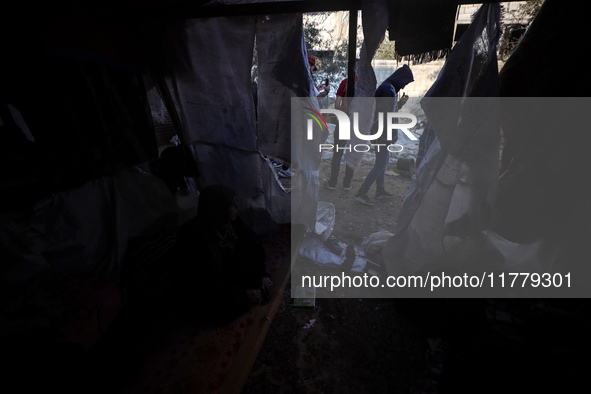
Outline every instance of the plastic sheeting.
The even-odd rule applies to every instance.
[[[562,131],[568,134],[572,120],[588,106],[588,100],[570,98],[528,97],[532,92],[548,92],[537,86],[542,79],[529,78],[530,73],[554,75],[553,67],[532,61],[531,67],[521,67],[522,78],[513,73],[520,67],[511,67],[504,79],[513,83],[503,87],[517,96],[521,93],[524,97],[501,97],[496,55],[499,19],[499,4],[488,4],[482,6],[468,30],[450,54],[438,78],[421,102],[426,115],[437,132],[437,137],[417,171],[417,175],[403,203],[396,231],[381,253],[389,275],[442,273],[454,275],[475,274],[491,279],[483,288],[447,291],[449,296],[497,296],[556,297],[589,296],[587,283],[575,283],[578,278],[588,278],[589,272],[588,263],[581,252],[583,240],[588,238],[589,205],[577,192],[583,175],[582,166],[575,165],[580,158],[568,144],[568,154],[564,154],[566,145],[555,144],[551,136]],[[504,286],[498,281],[492,286],[492,279],[502,275],[549,275],[563,285],[553,283],[542,286],[524,280]],[[500,132],[502,128],[510,139],[510,151],[502,156],[512,158],[499,176]],[[575,158],[569,165],[558,162],[555,169],[548,166],[552,150],[564,158]],[[552,35],[544,24],[535,24],[540,39]],[[530,53],[525,48],[514,53],[529,59]],[[429,296],[428,292],[417,291],[413,296]],[[545,48],[532,38],[533,48]],[[568,276],[568,285],[561,281]],[[512,64],[524,62],[522,58]]]
[[[342,254],[338,255],[331,251],[326,245],[321,236],[314,233],[309,233],[302,243],[299,250],[299,256],[307,259],[313,262],[319,266],[334,267],[341,267],[346,259],[346,245],[343,243],[339,243],[342,250]],[[368,261],[362,249],[356,247],[355,250],[356,256],[350,271],[359,273],[364,271]]]
[[[319,169],[321,158],[321,153],[318,149],[319,144],[324,142],[328,136],[328,130],[321,129],[313,125],[313,139],[307,140],[307,127],[303,117],[297,116],[291,116],[291,150],[292,168],[296,170],[295,175],[292,179],[292,211],[292,224],[305,224],[309,230],[314,229],[317,211],[319,180]],[[362,133],[368,134],[373,120],[374,108],[367,108],[368,104],[374,106],[373,100],[367,100],[367,97],[373,97],[376,89],[376,77],[370,62],[384,36],[387,25],[387,7],[384,0],[365,0],[362,4],[364,27],[364,39],[359,60],[356,66],[356,71],[359,78],[356,85],[355,97],[364,97],[365,100],[357,101],[353,98],[351,104],[351,111],[359,111],[361,118],[359,122],[359,128]],[[291,69],[292,79],[287,79],[285,74],[279,74],[274,69],[274,75],[283,75],[283,83],[291,88],[298,98],[292,99],[291,114],[300,113],[303,107],[320,111],[318,100],[310,93],[314,88],[309,72],[304,79],[302,74],[297,72],[301,67],[298,61],[290,63],[279,63],[287,69]],[[345,154],[346,165],[356,169],[363,157],[363,153],[348,150]],[[299,45],[303,46],[303,41],[299,42],[293,37],[291,44],[291,52],[295,52]],[[362,141],[353,135],[350,144],[356,144]]]
[[[589,34],[587,27],[591,4],[586,2],[578,5],[575,13],[558,0],[546,0],[518,46],[500,72],[502,103],[507,110],[503,122],[505,141],[502,158],[502,170],[496,204],[498,223],[494,230],[514,242],[525,243],[541,240],[544,256],[565,271],[576,270],[581,289],[589,289],[586,279],[590,276],[588,241],[591,237],[591,202],[587,180],[589,175],[588,151],[591,140],[585,116],[591,104],[588,68],[581,51],[585,47],[581,43]],[[565,56],[563,61],[557,62],[555,56],[548,56],[548,52]],[[528,98],[528,106],[514,104],[523,102]]]
[[[250,76],[255,30],[255,17],[243,17],[198,19],[188,20],[175,33],[174,52],[172,57],[173,69],[173,83],[184,127],[185,138],[194,153],[204,185],[216,183],[227,185],[237,189],[239,204],[243,206],[264,206],[264,188],[261,173],[261,158],[257,151],[254,104],[251,91]]]
[[[498,115],[498,99],[499,91],[496,50],[499,32],[500,8],[498,4],[488,4],[482,6],[471,25],[451,52],[438,78],[421,103],[425,113],[437,131],[438,137],[422,164],[418,169],[416,178],[407,194],[397,220],[398,228],[381,253],[389,275],[412,274],[429,270],[482,270],[485,265],[490,269],[499,269],[506,263],[498,247],[499,239],[489,240],[484,231],[490,223],[499,165],[500,127]]]
[[[302,14],[261,15],[257,18],[256,41],[257,45],[258,67],[258,148],[266,155],[289,162],[291,161],[290,147],[291,142],[290,103],[291,97],[309,97],[311,92],[309,68],[305,55],[306,51],[303,32]]]
[[[312,139],[308,140],[304,116],[291,116],[292,142],[292,166],[297,170],[292,178],[291,204],[292,224],[304,224],[309,230],[313,230],[316,222],[319,182],[319,169],[321,154],[318,149],[319,144],[326,140],[329,131],[320,128],[314,123]],[[318,99],[314,98],[292,99],[291,106],[292,113],[296,114],[302,112],[302,107],[309,108],[319,111]]]
[[[335,206],[331,203],[319,201],[317,209],[317,219],[314,232],[322,237],[321,238],[325,241],[328,239],[334,228],[335,222]]]
[[[292,164],[292,190],[315,199],[317,192],[319,158],[299,154],[297,137],[294,150],[296,155],[289,154],[293,138],[290,132],[290,98],[298,95],[308,97],[311,91],[312,82],[307,63],[303,35],[301,14],[286,14],[189,20],[177,30],[174,44],[173,81],[184,125],[185,140],[190,144],[199,166],[204,184],[223,184],[237,189],[239,205],[244,208],[266,208],[278,224],[291,222],[290,194],[280,186],[269,167],[265,157],[279,158]],[[258,121],[255,111],[250,78],[255,38],[257,50],[259,72],[258,83]],[[315,221],[312,216],[304,216],[302,221],[311,227]]]
[[[371,62],[385,34],[388,24],[388,10],[387,3],[383,0],[365,0],[362,4],[362,20],[364,37],[364,41],[361,48],[359,59],[356,66],[356,71],[359,78],[356,84],[355,97],[374,97],[377,81]],[[350,107],[350,112],[359,112],[359,131],[364,134],[369,134],[371,125],[373,121],[373,117],[375,106],[368,107],[373,104],[371,100],[356,100],[353,97]],[[344,156],[346,165],[352,168],[358,168],[365,153],[352,151],[346,151]],[[351,146],[365,142],[353,134],[350,142]]]
[[[52,273],[87,274],[118,281],[121,268],[121,262],[129,240],[134,237],[153,234],[164,228],[172,228],[176,226],[182,212],[178,207],[163,181],[142,171],[124,170],[112,177],[102,177],[89,182],[77,188],[61,191],[48,198],[37,201],[30,214],[3,213],[0,217],[0,248],[3,252],[3,272],[0,278],[3,299],[8,300],[18,288],[36,276]]]
[[[259,147],[264,154],[288,159],[292,173],[290,199],[281,198],[290,205],[289,218],[291,225],[304,224],[310,231],[315,227],[319,180],[319,167],[321,156],[317,150],[311,148],[313,142],[318,143],[326,139],[326,133],[316,133],[314,141],[307,141],[304,126],[299,118],[291,118],[294,97],[305,97],[306,102],[305,106],[318,111],[320,108],[314,92],[314,87],[307,60],[307,53],[304,40],[301,14],[260,16],[257,26],[257,49],[259,68]],[[275,199],[267,201],[274,210],[285,206]],[[281,193],[274,191],[276,182],[266,189],[276,196]]]
[[[178,32],[175,44],[174,84],[180,109],[184,122],[186,140],[190,143],[202,173],[204,184],[221,183],[237,189],[240,204],[246,207],[260,207],[268,209],[276,221],[305,225],[310,229],[314,227],[319,183],[318,172],[321,156],[315,147],[326,138],[326,133],[318,133],[312,142],[305,138],[305,125],[291,123],[289,99],[295,97],[310,97],[307,107],[319,110],[318,101],[314,96],[314,86],[309,70],[300,14],[198,19],[188,21]],[[373,97],[376,86],[376,77],[370,62],[385,34],[388,22],[387,6],[385,0],[367,0],[362,2],[365,38],[357,68],[358,80],[356,90],[356,97]],[[261,154],[290,162],[293,175],[290,194],[285,193],[274,179]],[[258,59],[258,121],[255,116],[250,80],[251,63],[255,39]],[[368,132],[372,120],[373,108],[356,108],[368,117],[360,121],[361,132]],[[346,153],[345,160],[348,166],[357,167],[364,154],[356,152]],[[291,213],[287,208],[290,202],[291,193]],[[354,100],[351,108],[356,111]]]

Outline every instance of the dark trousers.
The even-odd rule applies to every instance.
[[[333,156],[331,164],[331,175],[328,184],[334,187],[337,183],[341,164],[341,160],[343,155],[345,151],[344,148],[347,144],[347,140],[342,140],[338,139],[338,124],[334,131],[334,139]],[[343,187],[350,187],[352,178],[354,170],[348,166],[345,166],[345,176],[343,180]]]

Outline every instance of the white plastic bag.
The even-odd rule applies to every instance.
[[[321,236],[322,240],[326,241],[332,232],[334,228],[335,222],[335,206],[331,203],[319,201],[317,209],[317,218],[315,226],[315,233]]]

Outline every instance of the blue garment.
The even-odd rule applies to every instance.
[[[405,87],[409,83],[414,81],[413,75],[408,65],[406,64],[399,68],[384,81],[378,88],[375,93],[375,97],[396,97],[399,90]]]
[[[377,101],[374,119],[374,126],[377,126],[377,117],[378,113],[397,112],[399,108],[398,105],[398,94],[399,90],[405,87],[409,83],[414,81],[414,77],[408,65],[405,64],[388,77],[377,89],[375,93],[375,98],[391,98],[394,100],[386,100],[382,99]],[[393,133],[392,140],[387,140],[387,136],[384,132],[376,141],[376,143],[387,144],[391,144],[396,142],[398,137],[397,133]]]
[[[407,64],[399,68],[382,83],[375,92],[375,97],[380,97],[393,98],[393,101],[387,100],[379,100],[376,106],[374,121],[374,126],[376,123],[377,115],[380,111],[384,113],[398,111],[398,91],[414,80],[412,72]],[[357,193],[358,196],[366,194],[375,181],[377,194],[385,193],[385,173],[389,160],[389,152],[386,146],[379,146],[379,152],[376,146],[376,157],[374,166],[369,173]],[[387,140],[387,133],[384,132],[376,141],[376,144],[381,144],[388,145],[397,141],[397,133],[393,133],[392,140]]]
[[[327,182],[328,186],[334,187],[336,186],[340,169],[341,161],[342,157],[344,154],[345,149],[344,149],[348,142],[348,140],[343,140],[339,138],[339,127],[337,123],[334,133],[334,138],[335,138],[333,150],[333,157],[331,163],[331,174],[330,178]],[[343,181],[343,187],[350,187],[354,172],[353,168],[352,168],[345,164],[345,175]]]
[[[377,194],[385,193],[385,173],[387,166],[389,162],[389,153],[385,146],[380,146],[379,152],[376,147],[375,162],[374,167],[371,169],[362,185],[356,195],[365,195],[369,190],[372,184],[376,181],[376,188]]]

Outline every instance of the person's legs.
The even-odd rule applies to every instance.
[[[355,195],[354,199],[361,203],[367,205],[375,205],[367,195],[367,193],[375,180],[377,176],[378,170],[376,165],[374,163],[374,167],[369,172],[360,188]]]
[[[343,181],[343,189],[346,190],[350,190],[351,188],[351,184],[353,176],[354,171],[353,168],[352,168],[347,165],[345,167],[345,175]]]
[[[367,205],[374,205],[373,203],[366,195],[373,183],[376,182],[376,186],[377,190],[376,195],[379,198],[383,198],[387,195],[387,199],[395,195],[385,192],[385,171],[387,167],[389,159],[389,152],[385,149],[380,149],[379,152],[376,148],[376,155],[375,164],[357,193],[356,192],[355,199]]]
[[[327,184],[332,187],[335,187],[337,183],[340,169],[340,165],[343,154],[343,150],[337,148],[340,146],[336,143],[333,149],[333,155],[331,165],[331,174]]]
[[[356,194],[357,196],[366,195],[369,190],[371,186],[375,181],[377,178],[379,171],[377,167],[376,163],[369,172],[360,188]]]
[[[331,163],[331,174],[329,179],[326,185],[332,188],[336,187],[340,170],[340,166],[342,157],[344,153],[344,149],[348,141],[339,139],[339,125],[337,124],[334,131],[334,140],[333,155]]]
[[[378,173],[374,170],[376,169],[375,164],[374,166],[370,171],[366,177],[363,183],[359,189],[356,194],[356,196],[365,195],[375,180],[374,174]]]
[[[384,189],[384,178],[385,170],[387,166],[389,157],[389,152],[385,149],[380,149],[379,153],[376,150],[376,156],[375,163],[373,167],[370,171],[362,185],[356,195],[365,195],[369,190],[372,184],[380,179],[381,183],[378,187]]]
[[[379,169],[376,178],[376,194],[385,194],[385,173],[387,166],[389,162],[389,154],[388,150],[383,148],[378,151],[380,152],[376,151],[376,162],[375,166]]]

